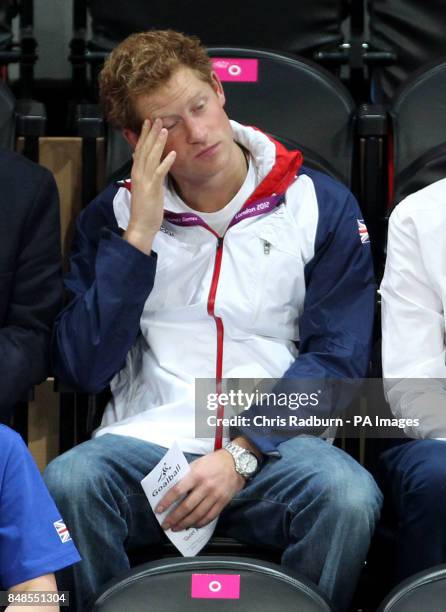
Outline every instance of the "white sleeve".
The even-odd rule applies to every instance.
[[[383,372],[386,395],[393,413],[397,418],[418,419],[420,425],[404,428],[409,436],[419,438],[446,438],[446,376],[445,353],[445,320],[442,301],[429,274],[429,265],[425,262],[417,225],[412,217],[405,213],[402,202],[390,217],[386,268],[380,291],[382,298]]]

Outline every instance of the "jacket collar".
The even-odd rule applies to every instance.
[[[253,126],[245,126],[231,119],[230,123],[234,133],[234,139],[249,151],[252,157],[259,181],[257,187],[242,207],[241,211],[253,203],[264,199],[272,195],[283,195],[288,188],[296,179],[300,168],[303,162],[303,157],[300,151],[289,151],[280,143]],[[166,179],[166,194],[165,209],[172,213],[180,213],[176,200],[172,195]]]

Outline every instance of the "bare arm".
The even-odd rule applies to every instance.
[[[22,593],[36,591],[57,592],[57,586],[54,574],[48,574],[24,582],[13,586],[8,591],[8,593],[15,593],[20,592]],[[33,612],[58,612],[61,608],[57,605],[33,605],[32,608]],[[21,606],[13,605],[7,607],[5,612],[30,612],[30,606]]]

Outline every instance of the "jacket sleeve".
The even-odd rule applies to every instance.
[[[128,352],[135,341],[140,329],[140,319],[145,302],[153,286],[156,267],[156,254],[147,256],[124,240],[120,235],[113,213],[112,198],[116,188],[112,187],[107,190],[88,206],[79,218],[70,261],[70,270],[65,283],[71,299],[56,321],[53,337],[54,372],[58,378],[77,389],[87,392],[96,393],[103,389],[123,366]]]
[[[317,395],[317,402],[299,406],[297,412],[292,413],[287,406],[275,409],[274,415],[284,418],[285,427],[248,427],[243,433],[264,453],[277,455],[277,446],[285,440],[299,434],[321,434],[325,427],[289,426],[289,415],[294,414],[300,419],[337,416],[351,401],[359,388],[359,379],[367,375],[371,348],[376,288],[369,240],[360,210],[353,196],[344,188],[333,191],[330,185],[317,193],[319,204],[319,217],[315,243],[315,255],[305,268],[306,293],[303,312],[299,320],[300,343],[298,356],[274,388],[275,395],[300,393]],[[252,414],[271,416],[271,408],[256,406]]]
[[[417,438],[446,438],[446,382],[445,319],[442,300],[425,264],[420,239],[419,230],[410,214],[406,214],[404,201],[394,211],[390,217],[386,268],[380,291],[382,296],[383,370],[385,390],[392,411],[396,417],[411,420],[413,424],[405,426],[405,431],[409,436]],[[424,237],[425,241],[435,239],[433,235]]]
[[[29,389],[35,384],[42,382],[49,374],[49,349],[52,324],[62,305],[62,291],[59,212],[57,189],[52,175],[44,169],[26,165],[19,161],[25,183],[22,190],[19,186],[15,189],[18,199],[31,194],[30,205],[26,210],[26,218],[21,226],[20,235],[11,237],[17,244],[12,281],[8,298],[7,312],[0,331],[0,418],[7,419],[13,404],[26,397]],[[17,210],[25,210],[25,202],[17,202]],[[31,172],[28,182],[26,171]]]
[[[300,336],[299,356],[285,374],[285,378],[360,378],[366,376],[369,367],[376,289],[370,245],[366,230],[361,230],[365,242],[362,242],[358,221],[362,223],[362,214],[351,193],[344,203],[343,209],[337,216],[334,225],[324,228],[325,223],[321,219],[316,237],[316,250],[314,258],[307,266],[305,275],[307,288],[302,317],[299,322]]]

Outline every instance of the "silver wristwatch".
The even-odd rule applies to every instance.
[[[224,447],[232,456],[234,460],[236,472],[248,480],[254,476],[259,467],[259,462],[255,454],[239,445],[233,442],[229,442]]]

